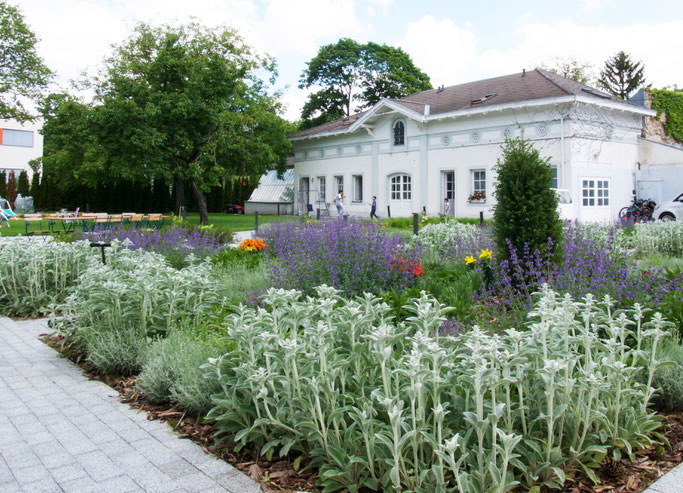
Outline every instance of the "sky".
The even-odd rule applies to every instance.
[[[301,74],[322,45],[334,43],[341,37],[348,37],[362,43],[369,41],[400,47],[410,55],[417,67],[429,75],[433,86],[451,85],[514,73],[558,60],[574,59],[592,64],[597,74],[607,58],[622,50],[644,63],[647,82],[658,88],[683,84],[683,5],[680,1],[652,0],[645,2],[625,0],[531,1],[388,0],[7,0],[10,4],[19,6],[28,25],[39,38],[38,53],[56,74],[55,88],[73,92],[69,82],[85,73],[93,74],[101,67],[103,58],[112,53],[112,45],[122,44],[138,22],[181,24],[193,19],[211,28],[221,25],[235,28],[256,51],[275,57],[280,74],[275,87],[282,91],[286,119],[297,120],[308,93],[298,87]]]

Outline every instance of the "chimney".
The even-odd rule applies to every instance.
[[[430,104],[425,104],[424,107],[424,116],[429,116],[430,114]]]
[[[524,68],[522,73],[522,77],[526,77],[525,76],[526,69]]]

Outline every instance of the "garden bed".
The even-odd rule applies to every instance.
[[[683,351],[670,333],[676,326],[646,308],[654,308],[680,324],[680,271],[640,268],[622,252],[622,242],[631,241],[639,260],[645,247],[670,256],[677,235],[638,230],[636,242],[623,232],[570,226],[565,229],[562,257],[553,259],[549,251],[513,253],[509,261],[498,261],[490,229],[449,222],[425,227],[414,241],[405,241],[373,223],[351,218],[347,221],[303,222],[276,225],[263,231],[264,241],[246,240],[239,249],[195,248],[184,249],[185,239],[169,249],[157,236],[127,238],[109,251],[105,267],[86,244],[59,247],[38,245],[30,252],[6,246],[5,252],[27,268],[7,264],[0,308],[30,314],[49,303],[51,314],[63,314],[56,327],[67,339],[67,355],[103,375],[125,375],[117,378],[97,377],[120,389],[124,401],[171,425],[264,483],[281,488],[371,491],[402,490],[433,491],[441,485],[470,492],[495,487],[497,491],[542,491],[551,487],[568,491],[637,491],[680,458],[680,415],[670,414],[666,431],[651,414],[652,387],[663,388],[661,405],[680,411]],[[665,430],[672,443],[671,454],[656,444]],[[646,235],[672,239],[651,244]],[[661,367],[667,357],[679,362],[672,367]]]
[[[203,450],[224,460],[257,481],[276,491],[321,492],[317,485],[317,476],[312,471],[300,472],[306,463],[298,465],[299,472],[294,466],[296,458],[286,457],[280,460],[268,461],[255,450],[243,449],[239,452],[234,452],[235,444],[226,446],[217,444],[215,427],[205,421],[200,421],[176,406],[160,405],[149,402],[135,385],[136,377],[109,377],[101,375],[95,368],[86,364],[75,354],[69,354],[62,345],[63,335],[41,334],[41,340],[62,355],[78,365],[90,379],[105,383],[117,391],[121,402],[146,413],[149,420],[160,420],[169,424],[180,439],[187,438],[201,445]],[[567,482],[562,491],[572,493],[638,493],[643,491],[651,484],[683,461],[683,413],[659,414],[662,424],[662,433],[668,445],[657,445],[635,452],[637,460],[633,463],[626,459],[604,465],[597,473],[602,482],[596,486],[585,474],[567,475]],[[559,491],[546,488],[542,491]]]

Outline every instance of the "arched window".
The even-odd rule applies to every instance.
[[[395,122],[393,129],[393,146],[400,146],[404,145],[405,141],[405,127],[403,122],[399,120]]]
[[[412,200],[412,189],[411,176],[407,174],[397,174],[390,177],[391,195],[391,200],[397,201],[398,200]]]

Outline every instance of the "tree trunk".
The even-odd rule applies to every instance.
[[[200,225],[208,225],[208,217],[207,204],[206,199],[204,195],[200,190],[194,178],[191,178],[191,187],[198,205],[200,220]]]
[[[184,181],[180,176],[176,176],[174,181],[175,195],[175,212],[180,215],[180,208],[184,203],[185,198],[184,197]]]

